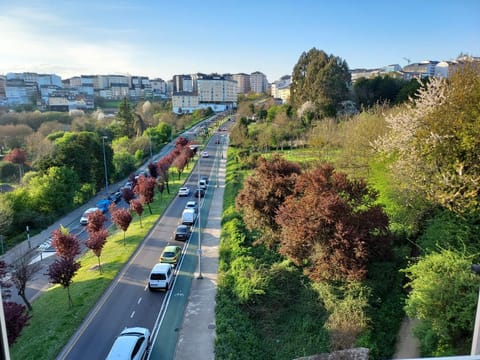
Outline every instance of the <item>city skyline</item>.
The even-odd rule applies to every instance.
[[[2,52],[0,59],[0,74],[19,72],[54,73],[65,79],[73,76],[105,74],[139,75],[168,80],[176,74],[207,73],[251,73],[260,70],[271,83],[284,75],[290,75],[301,54],[314,47],[346,60],[350,68],[375,68],[393,64],[404,66],[409,62],[419,62],[425,60],[453,60],[461,53],[480,56],[480,23],[477,17],[480,12],[480,2],[472,0],[403,1],[396,6],[380,1],[351,2],[347,1],[332,2],[308,0],[301,1],[223,2],[217,0],[169,2],[129,1],[74,1],[64,2],[27,0],[0,4],[0,45]]]

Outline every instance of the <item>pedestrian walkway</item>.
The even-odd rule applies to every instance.
[[[180,329],[174,360],[211,360],[215,358],[214,351],[216,333],[215,314],[219,246],[221,229],[221,219],[223,211],[223,201],[225,182],[225,157],[223,153],[217,176],[218,186],[215,190],[206,225],[202,233],[202,248],[201,278],[195,277],[192,282],[182,325]]]

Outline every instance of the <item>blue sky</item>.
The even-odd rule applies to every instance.
[[[162,78],[169,81],[174,74],[207,73],[232,73],[262,71],[271,82],[291,73],[301,54],[314,47],[346,60],[350,68],[373,68],[396,63],[405,66],[408,58],[413,62],[425,60],[452,60],[462,52],[480,57],[480,0],[405,0],[401,1],[335,0],[255,0],[131,0],[62,0],[0,0],[0,73],[30,71],[44,73],[56,73],[64,78],[84,74],[128,74]]]

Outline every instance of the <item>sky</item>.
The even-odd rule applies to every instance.
[[[54,73],[65,79],[73,76],[104,74],[140,75],[169,80],[175,75],[199,73],[251,73],[260,70],[271,83],[284,75],[290,75],[301,54],[315,48],[345,60],[350,68],[376,68],[391,64],[405,65],[426,60],[452,60],[462,53],[480,57],[480,0],[404,0],[400,1],[370,0],[151,0],[0,0],[0,74],[19,72]]]

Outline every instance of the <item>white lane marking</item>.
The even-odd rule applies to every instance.
[[[133,311],[130,317],[131,318],[133,318],[135,314],[135,311]]]
[[[138,300],[137,304],[140,304],[142,300],[142,298],[141,296]]]

